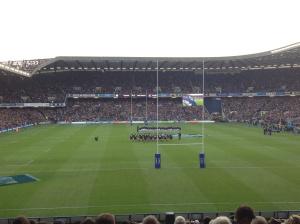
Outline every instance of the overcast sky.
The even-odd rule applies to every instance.
[[[295,43],[300,41],[300,0],[294,0],[154,0],[25,0],[2,0],[1,5],[0,61],[26,59],[49,58],[57,56],[160,56],[180,57],[225,56],[247,54],[271,50]]]

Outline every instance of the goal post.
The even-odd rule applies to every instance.
[[[202,115],[202,121],[201,125],[202,129],[202,141],[201,152],[199,154],[199,158],[200,168],[204,168],[206,167],[205,158],[205,134],[204,136],[205,126],[204,122],[205,118],[205,106],[204,102],[205,96],[205,63],[203,59],[202,64],[202,90],[203,98]]]
[[[159,60],[157,60],[156,63],[156,152],[154,156],[154,166],[157,170],[161,168],[161,159],[160,146],[164,146],[162,147],[168,146],[173,147],[190,146],[195,145],[196,147],[200,146],[197,160],[199,161],[200,168],[206,168],[205,157],[205,140],[204,142],[205,134],[204,136],[205,128],[204,122],[205,118],[205,106],[204,101],[205,97],[204,92],[205,94],[205,64],[203,59],[202,64],[202,94],[201,94],[197,94],[202,95],[202,102],[200,101],[202,103],[201,132],[201,140],[200,142],[180,143],[160,143],[159,140],[159,103],[159,71],[160,70],[159,65]],[[189,95],[198,95],[194,94],[187,94]],[[196,105],[197,107],[197,102]]]

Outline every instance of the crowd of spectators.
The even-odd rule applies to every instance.
[[[242,122],[253,120],[267,120],[273,123],[283,123],[296,118],[300,117],[300,97],[284,96],[286,97],[254,97],[232,98],[222,98],[222,106],[225,116],[228,120],[232,120]]]
[[[138,93],[155,93],[157,89],[156,72],[107,72],[66,72],[46,74],[39,74],[29,78],[11,75],[0,74],[0,103],[3,102],[64,102],[67,94],[77,93],[84,94],[109,93],[115,93],[130,94],[131,92]],[[300,91],[300,68],[294,68],[292,69],[260,70],[250,71],[243,71],[237,74],[207,74],[205,78],[205,92],[210,93],[223,92],[221,93],[275,91]],[[166,93],[202,93],[202,75],[195,72],[189,72],[167,71],[159,73],[158,88],[159,92]]]
[[[61,121],[66,122],[90,121],[94,122],[99,121],[129,121],[133,120],[146,121],[153,121],[157,120],[157,105],[156,99],[148,99],[146,103],[145,98],[133,99],[132,104],[130,98],[122,99],[69,99],[66,103],[66,107],[36,108],[4,108],[0,109],[0,129],[6,129],[28,124],[33,124],[43,122],[57,122]],[[260,97],[222,98],[222,108],[224,117],[228,120],[242,122],[265,120],[275,123],[285,124],[289,121],[300,118],[300,102],[300,97],[283,96],[285,97]],[[190,121],[197,120],[202,120],[202,112],[203,108],[201,106],[189,107],[183,107],[181,98],[161,98],[158,102],[158,120]],[[211,114],[210,116],[205,109],[205,119],[211,119]]]
[[[247,92],[264,92],[287,91],[296,91],[300,90],[300,69],[277,69],[275,70],[249,70],[243,71],[238,74],[215,74],[207,75],[205,84],[206,88],[209,92],[216,92],[216,87],[221,87],[220,92],[228,93]]]
[[[162,223],[169,224],[300,224],[300,215],[295,214],[286,219],[259,216],[255,214],[254,210],[251,207],[244,205],[239,206],[231,217],[223,216],[218,216],[214,218],[205,217],[201,220],[190,220],[183,216],[175,216],[175,214],[169,214],[169,216],[166,220],[162,221],[153,215],[149,215],[143,218],[142,222],[138,222],[134,220],[130,220],[126,221],[118,222],[113,214],[108,213],[104,213],[94,218],[88,217],[73,224],[114,224],[118,223],[127,224],[158,224]],[[16,218],[13,222],[13,224],[38,224],[34,219],[29,219],[23,216],[21,216]],[[62,221],[58,222],[58,224],[66,224]]]
[[[42,113],[37,109],[29,108],[12,108],[8,109],[0,108],[0,131],[2,130],[23,126],[30,124],[37,124],[41,122],[46,121],[46,119]]]
[[[157,108],[156,99],[148,99],[147,104],[145,99],[134,99],[131,106],[131,99],[77,99],[75,100],[68,100],[67,106],[65,108],[55,109],[44,109],[43,111],[46,116],[52,120],[72,122],[77,121],[100,121],[107,120],[122,121],[139,120],[143,121],[148,120],[157,120]],[[200,120],[202,117],[202,107],[183,107],[182,102],[180,98],[174,99],[160,99],[158,105],[158,120],[175,120],[179,121],[184,120]]]
[[[143,94],[147,93],[152,94],[156,92],[156,72],[72,72],[45,74],[41,74],[28,78],[15,75],[6,75],[2,72],[0,76],[0,103],[37,102],[65,102],[67,106],[58,108],[44,108],[0,109],[0,129],[5,129],[31,123],[37,123],[45,121],[64,121],[68,122],[81,121],[99,121],[108,120],[119,121],[140,120],[157,120],[157,110],[156,99],[148,98],[147,105],[145,99],[134,99],[132,105],[130,99],[111,98],[107,99],[67,99],[66,94],[124,93],[122,94],[138,93]],[[300,68],[288,69],[244,71],[238,74],[207,74],[205,84],[206,92],[243,92],[276,91],[300,91]],[[300,107],[294,105],[300,105],[300,97],[251,97],[236,98],[222,98],[223,113],[228,120],[245,121],[260,118],[267,119],[277,122],[300,117]],[[159,73],[159,91],[163,93],[174,93],[179,92],[191,93],[202,92],[202,75],[194,72],[163,72]],[[202,119],[202,107],[183,107],[181,98],[160,98],[158,105],[158,120],[197,120]],[[209,118],[207,113],[204,118]]]
[[[61,121],[66,122],[91,121],[129,121],[134,120],[147,121],[153,121],[157,120],[157,110],[156,99],[147,99],[147,107],[145,99],[134,99],[131,105],[131,99],[68,99],[66,107],[46,108],[20,108],[0,109],[0,130],[19,126],[31,123],[50,122],[57,122]],[[190,120],[202,120],[202,107],[183,107],[182,102],[180,98],[172,99],[160,99],[158,106],[158,120],[173,120],[177,121]]]

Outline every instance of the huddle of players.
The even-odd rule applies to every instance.
[[[132,141],[149,142],[153,141],[157,141],[157,137],[159,141],[163,141],[172,140],[173,138],[174,137],[170,134],[159,134],[158,137],[156,134],[144,133],[142,134],[138,133],[136,134],[131,134],[129,138]]]
[[[264,135],[272,135],[272,129],[270,125],[264,125],[263,127],[263,131]]]
[[[272,132],[281,132],[283,129],[282,125],[280,124],[265,123],[263,124],[262,125],[264,135],[272,135]]]

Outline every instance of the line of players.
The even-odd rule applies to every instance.
[[[263,124],[262,125],[264,135],[272,135],[272,132],[278,132],[276,133],[283,131],[282,125],[280,124],[265,123]]]
[[[171,140],[173,139],[173,135],[169,134],[159,134],[159,135],[147,133],[140,134],[142,133],[138,133],[134,134],[131,134],[129,137],[130,140],[136,142],[134,141],[142,142],[146,142],[157,141],[157,136],[159,141],[166,141]]]
[[[179,132],[181,131],[181,127],[171,127],[173,126],[167,127],[151,127],[145,126],[141,127],[137,126],[137,132],[142,132],[149,131],[147,132],[155,131],[156,133],[157,129],[160,131],[167,131],[171,132],[174,131]]]

